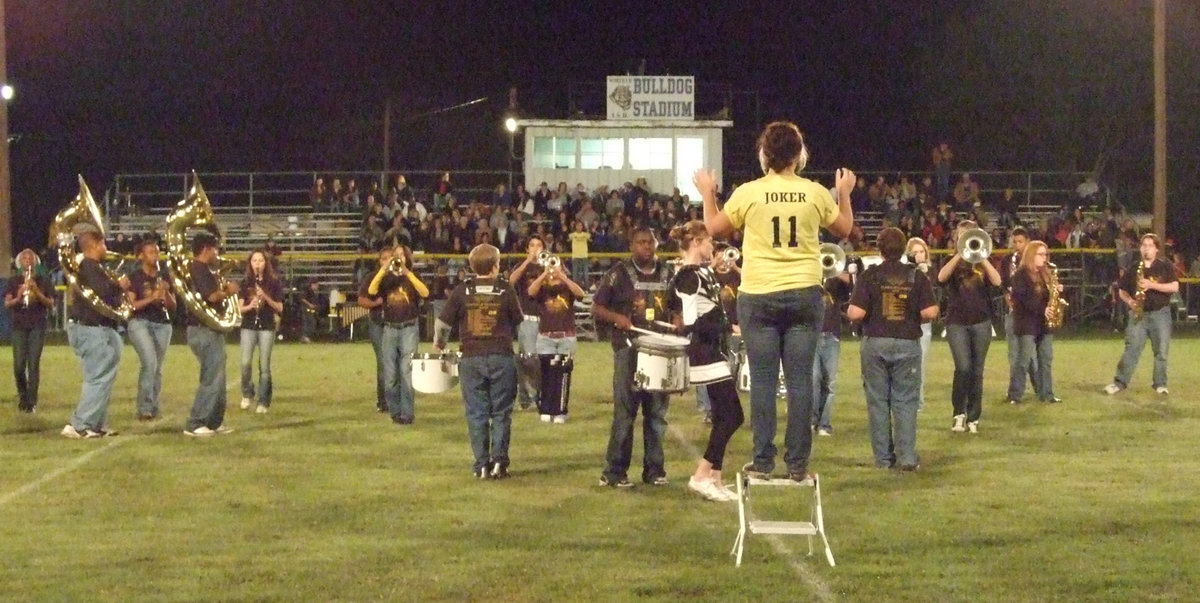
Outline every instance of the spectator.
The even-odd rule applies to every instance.
[[[965,211],[968,209],[981,205],[980,196],[980,188],[978,184],[973,181],[969,173],[963,173],[960,180],[955,187],[954,192],[954,197],[957,207]]]
[[[932,151],[932,159],[934,174],[933,198],[937,203],[950,198],[950,179],[953,154],[947,142],[942,142]]]
[[[326,206],[325,202],[327,195],[323,178],[318,177],[315,181],[313,188],[310,192],[310,204],[312,211],[317,212],[323,211]]]
[[[433,199],[433,203],[435,211],[440,211],[452,206],[453,190],[451,183],[449,172],[445,172],[439,180],[435,188],[435,193]]]

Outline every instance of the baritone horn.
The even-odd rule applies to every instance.
[[[833,278],[839,275],[846,267],[846,256],[845,252],[839,245],[832,243],[822,243],[819,248],[819,254],[823,275],[823,279]]]
[[[987,232],[979,228],[973,228],[963,232],[956,241],[956,246],[964,261],[971,264],[976,264],[988,260],[992,252],[993,242]]]
[[[237,296],[228,296],[217,308],[211,307],[196,289],[190,271],[191,255],[189,247],[188,229],[205,230],[217,236],[219,245],[221,240],[209,200],[194,171],[193,184],[187,195],[167,217],[165,237],[167,250],[166,259],[173,285],[187,308],[204,325],[217,331],[227,332],[240,324],[241,317]],[[238,266],[234,259],[218,256],[219,267],[216,271],[220,288],[224,290],[226,283],[225,276]]]
[[[84,255],[75,252],[76,233],[86,231],[97,232],[102,239],[106,236],[101,215],[92,195],[84,180],[80,174],[79,179],[80,190],[75,199],[58,213],[51,224],[49,230],[49,244],[57,248],[60,265],[69,287],[79,292],[82,299],[99,314],[111,320],[127,321],[134,308],[122,292],[118,305],[112,306],[107,303],[93,290],[80,284],[78,279],[79,267]],[[107,252],[105,261],[117,260],[123,263],[123,257],[113,252]],[[116,271],[105,268],[105,272],[115,282],[121,278]]]

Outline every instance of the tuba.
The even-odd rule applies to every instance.
[[[58,213],[50,226],[49,233],[50,244],[58,249],[60,265],[69,287],[79,292],[81,298],[100,315],[112,320],[127,321],[133,309],[131,304],[122,292],[118,306],[110,306],[92,289],[82,286],[78,281],[79,266],[83,258],[81,253],[77,254],[75,250],[75,230],[92,229],[98,231],[101,237],[105,237],[105,231],[99,210],[81,174],[79,178],[80,190],[75,199]],[[123,262],[122,256],[110,251],[106,257],[106,261],[115,260]],[[105,268],[107,275],[114,281],[120,280],[116,271]]]
[[[167,262],[173,285],[187,308],[203,325],[220,332],[227,332],[240,324],[241,317],[237,296],[227,297],[219,308],[212,308],[196,290],[189,269],[191,258],[187,231],[191,228],[202,229],[214,233],[221,240],[209,200],[197,177],[193,171],[193,186],[187,195],[167,217],[165,237]],[[236,268],[236,261],[225,257],[219,257],[218,281],[223,290],[225,285],[225,276]]]
[[[965,262],[972,264],[977,264],[987,260],[992,253],[993,245],[990,235],[981,228],[973,228],[962,232],[956,243],[956,247]]]
[[[1050,277],[1047,285],[1049,297],[1047,307],[1050,312],[1047,318],[1047,328],[1051,330],[1055,330],[1062,326],[1065,316],[1066,307],[1070,304],[1062,298],[1058,290],[1059,282],[1057,265],[1047,262],[1046,267],[1048,268]]]
[[[823,279],[834,278],[844,270],[846,266],[846,256],[845,252],[839,245],[832,243],[822,243],[819,248],[819,255]]]

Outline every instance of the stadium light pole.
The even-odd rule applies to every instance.
[[[519,126],[518,122],[514,116],[510,115],[504,120],[504,126],[509,135],[508,181],[508,190],[512,192],[514,181],[513,162],[520,159],[515,152],[515,136]]]
[[[1154,96],[1155,102],[1154,155],[1153,227],[1156,234],[1165,240],[1166,232],[1167,172],[1166,78],[1165,63],[1166,11],[1166,0],[1154,0],[1154,36],[1153,43],[1154,65]]]
[[[8,278],[11,274],[13,245],[11,217],[12,213],[10,160],[9,153],[8,102],[12,94],[12,87],[7,84],[7,67],[4,0],[0,0],[0,81],[3,85],[5,97],[0,103],[0,277]]]

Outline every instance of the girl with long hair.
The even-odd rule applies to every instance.
[[[1013,329],[1018,345],[1017,362],[1012,365],[1010,380],[1016,387],[1016,391],[1010,393],[1011,402],[1019,402],[1024,392],[1024,370],[1033,358],[1037,359],[1035,385],[1038,399],[1047,403],[1057,403],[1063,401],[1054,395],[1052,382],[1053,336],[1047,325],[1047,319],[1051,310],[1049,306],[1051,277],[1047,245],[1039,240],[1029,242],[1021,256],[1021,263],[1012,280],[1013,316]]]
[[[267,414],[272,399],[271,352],[275,341],[277,322],[283,311],[282,296],[282,283],[277,277],[265,251],[257,250],[250,253],[239,295],[239,302],[242,315],[240,347],[241,351],[241,385],[242,397],[240,408],[247,411],[257,399],[256,414]],[[259,379],[256,391],[253,377],[253,355],[256,347],[259,352]]]

